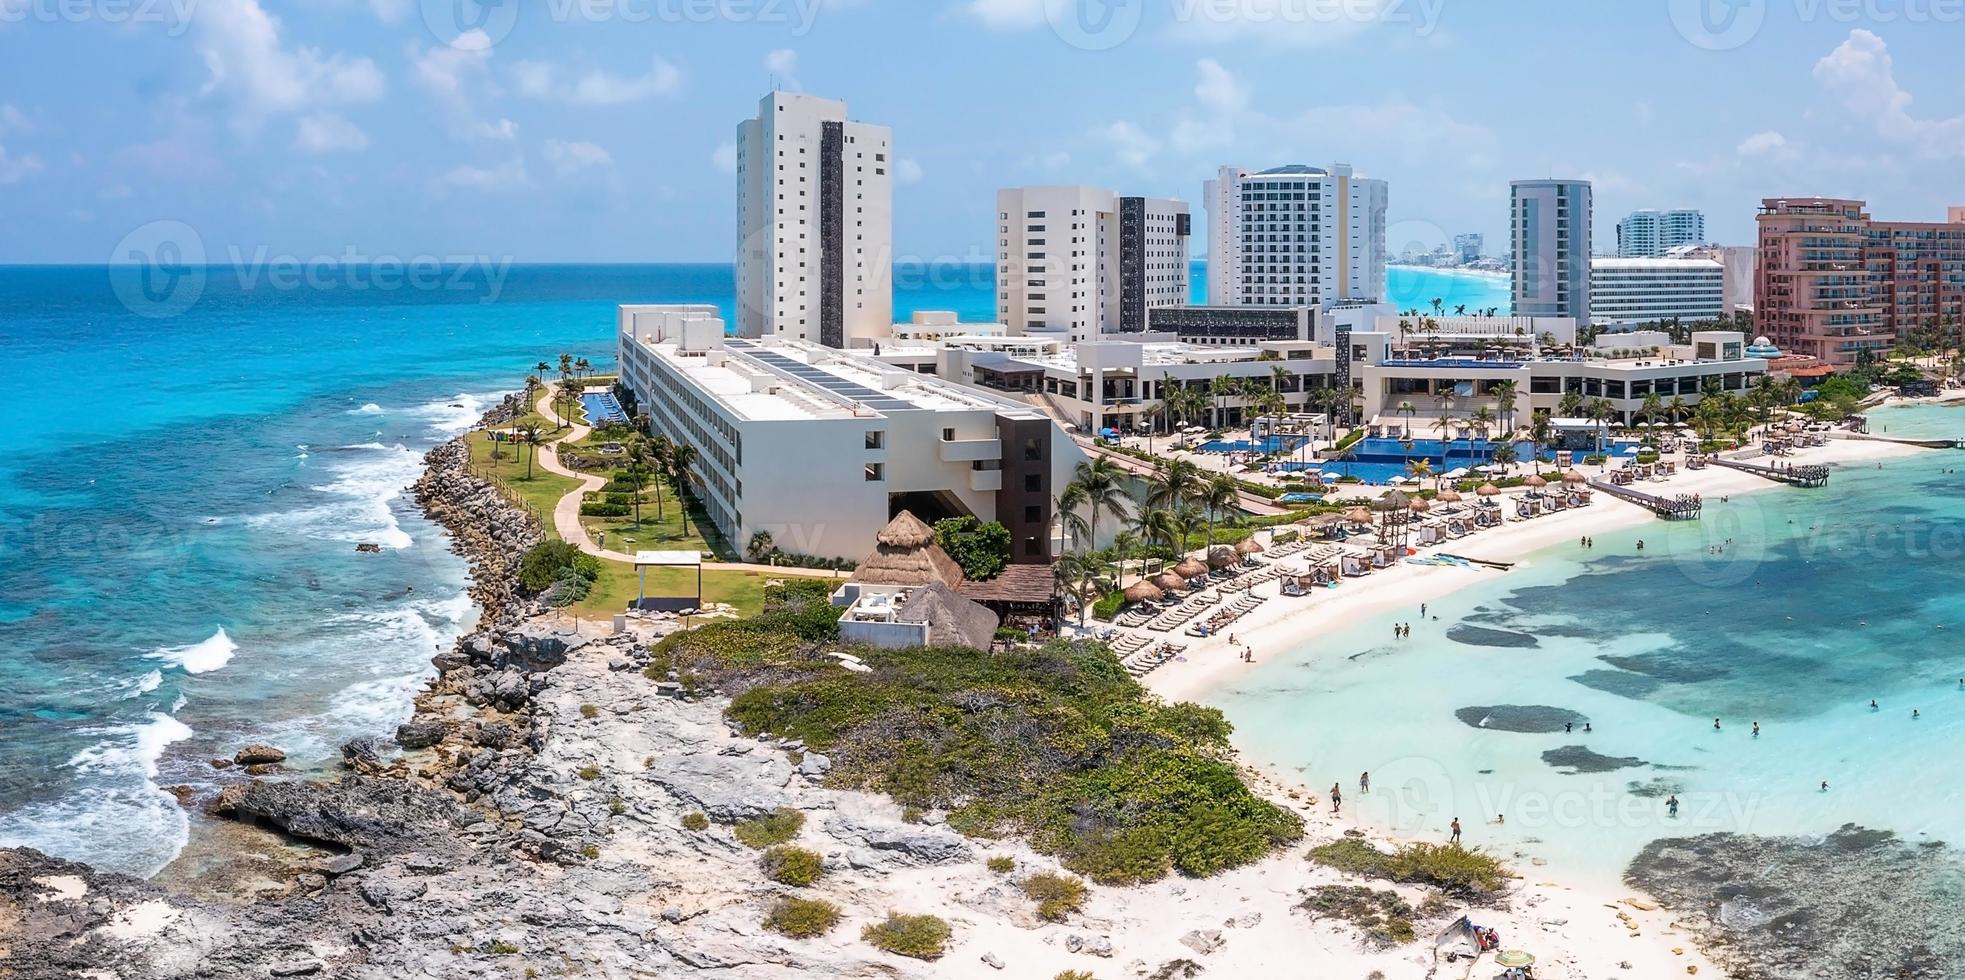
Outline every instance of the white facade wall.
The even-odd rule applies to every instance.
[[[1659,258],[1673,248],[1705,243],[1705,221],[1702,211],[1685,209],[1660,211],[1648,209],[1633,212],[1617,225],[1618,255],[1625,258]]]
[[[1224,167],[1203,188],[1208,211],[1209,271],[1209,305],[1314,305],[1324,308],[1341,301],[1381,301],[1386,294],[1388,182],[1356,176],[1349,165],[1339,164],[1327,169],[1295,166],[1256,173],[1237,167]]]
[[[1725,312],[1726,268],[1722,262],[1707,259],[1629,258],[1601,258],[1591,261],[1591,322],[1604,325],[1636,324],[1676,318],[1684,321],[1711,320]]]
[[[1014,335],[1054,335],[1075,341],[1123,330],[1122,307],[1124,291],[1132,283],[1125,271],[1120,211],[1124,198],[1115,191],[1085,186],[1042,186],[1004,189],[998,192],[997,251],[998,317]],[[1189,296],[1188,237],[1178,233],[1190,210],[1184,201],[1144,199],[1145,236],[1142,245],[1140,282],[1147,308],[1183,304]]]
[[[828,122],[843,127],[842,154],[831,164],[840,167],[841,213],[837,227],[830,230],[841,250],[841,306],[845,346],[860,346],[884,336],[892,325],[892,130],[848,120],[846,103],[797,93],[775,92],[760,101],[758,117],[739,124],[737,141],[738,237],[737,266],[738,336],[755,338],[772,334],[820,342],[822,256],[829,229],[822,227],[823,133]]]

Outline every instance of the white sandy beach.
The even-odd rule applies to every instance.
[[[1525,882],[1508,914],[1476,914],[1477,921],[1501,929],[1505,945],[1528,948],[1541,958],[1538,976],[1587,978],[1720,974],[1693,945],[1692,937],[1646,899],[1615,883],[1587,880],[1557,867],[1533,867],[1514,861]],[[1304,642],[1313,636],[1332,635],[1394,609],[1410,609],[1505,572],[1400,565],[1302,598],[1275,597],[1276,584],[1261,587],[1269,601],[1213,638],[1172,637],[1189,645],[1185,657],[1163,665],[1143,681],[1167,699],[1203,702],[1255,666],[1242,662],[1229,637],[1253,650],[1258,660],[1281,657],[1314,669],[1316,661],[1349,653]],[[1125,920],[1120,931],[1138,929],[1143,942],[1152,943],[1156,922],[1172,931],[1193,902],[1213,904],[1227,921],[1250,911],[1262,913],[1264,922],[1303,914],[1287,912],[1299,887],[1342,880],[1293,856],[1286,870],[1264,866],[1170,889],[1163,886],[1111,897]],[[1305,968],[1305,975],[1352,976],[1380,968],[1389,977],[1430,976],[1409,950],[1405,958],[1345,949],[1349,933],[1329,927],[1330,949],[1302,945],[1299,925],[1282,932],[1227,930],[1237,941],[1208,960],[1210,969],[1231,963],[1256,975],[1270,975],[1283,964]],[[1643,508],[1598,493],[1591,507],[1515,522],[1511,504],[1507,524],[1432,549],[1485,560],[1521,562],[1554,545],[1659,520]],[[1637,487],[1652,494],[1698,493],[1709,499],[1753,492],[1802,492],[1738,470],[1710,467]],[[1837,439],[1822,447],[1798,451],[1791,462],[1862,465],[1921,451],[1884,441]],[[1347,815],[1333,819],[1323,805],[1304,806],[1312,844],[1358,829],[1388,844],[1402,839]],[[1260,767],[1276,798],[1321,802],[1325,780]]]

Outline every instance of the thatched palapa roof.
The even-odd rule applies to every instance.
[[[928,625],[930,642],[939,646],[960,646],[983,650],[989,650],[1000,622],[999,617],[987,607],[963,597],[947,586],[937,583],[916,588],[895,616],[902,623],[924,623]]]
[[[876,536],[877,547],[855,570],[850,580],[867,584],[906,586],[942,585],[954,589],[962,584],[964,576],[959,566],[936,543],[933,529],[910,512],[902,511]]]

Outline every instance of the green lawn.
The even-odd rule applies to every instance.
[[[559,537],[551,522],[556,502],[579,486],[579,481],[545,471],[535,465],[528,479],[525,459],[512,455],[515,450],[528,447],[501,446],[506,456],[500,460],[490,458],[495,443],[483,432],[474,432],[469,436],[474,467],[516,494],[537,517],[549,538]],[[666,497],[666,522],[655,521],[651,491],[641,530],[635,530],[633,518],[582,520],[590,533],[607,530],[607,546],[612,550],[694,549],[711,552],[692,517],[689,536],[683,537],[674,496]],[[603,561],[603,573],[588,598],[570,610],[578,616],[594,618],[608,616],[625,608],[638,593],[638,576],[631,564]],[[765,575],[707,568],[703,577],[704,601],[728,602],[747,615],[755,615],[761,608]],[[694,575],[680,570],[649,570],[647,584],[650,595],[674,595],[694,590]]]

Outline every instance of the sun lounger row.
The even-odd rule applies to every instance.
[[[1250,594],[1236,600],[1225,608],[1209,616],[1205,622],[1189,627],[1186,632],[1190,635],[1201,637],[1212,635],[1252,612],[1267,600],[1263,597]]]
[[[1160,644],[1148,653],[1141,653],[1121,660],[1128,673],[1136,677],[1142,676],[1180,655],[1186,649],[1185,645],[1167,642]]]

